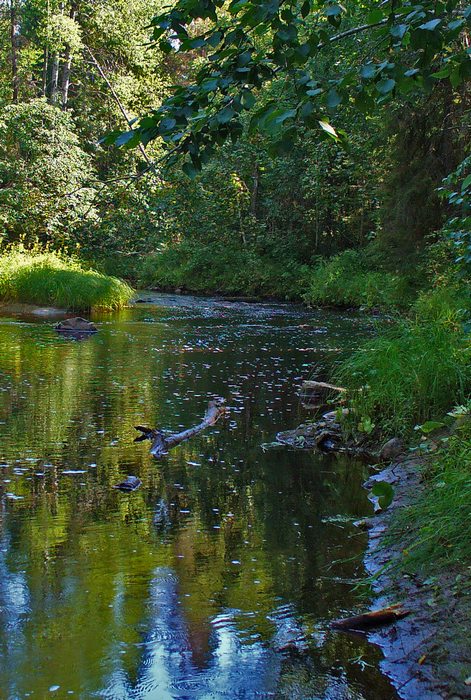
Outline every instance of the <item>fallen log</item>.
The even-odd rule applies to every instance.
[[[402,602],[382,609],[372,611],[355,616],[347,618],[335,620],[331,623],[331,627],[335,629],[346,630],[362,630],[394,622],[408,615],[411,611],[404,608]]]
[[[155,458],[159,458],[167,454],[169,450],[182,442],[187,440],[211,426],[215,424],[226,412],[225,400],[221,398],[217,398],[209,402],[207,410],[202,421],[197,425],[178,433],[168,434],[161,430],[148,428],[141,426],[134,427],[143,434],[135,440],[137,441],[151,439],[152,441],[150,452]]]

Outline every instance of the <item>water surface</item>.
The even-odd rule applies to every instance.
[[[371,511],[361,485],[367,474],[365,465],[340,456],[285,450],[262,450],[260,444],[272,441],[277,430],[292,428],[307,417],[295,392],[301,381],[314,373],[321,378],[371,330],[368,320],[346,314],[315,312],[291,305],[236,303],[152,294],[153,303],[138,304],[117,314],[94,316],[100,333],[81,341],[59,337],[48,319],[20,314],[0,317],[0,697],[11,699],[31,697],[138,699],[294,698],[340,700],[387,700],[398,697],[378,669],[380,653],[362,640],[329,630],[329,621],[368,604],[352,587],[364,574],[361,559],[366,537],[350,521]],[[225,396],[231,409],[229,419],[173,450],[159,463],[149,456],[149,442],[134,443],[136,423],[176,430],[197,423],[214,395]],[[112,489],[127,473],[141,477],[143,487],[128,495]]]

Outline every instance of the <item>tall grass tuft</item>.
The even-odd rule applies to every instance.
[[[91,270],[87,270],[77,261],[60,253],[37,249],[29,250],[20,245],[8,247],[0,255],[0,299],[7,301],[29,303],[41,305],[51,305],[78,311],[84,311],[94,307],[109,310],[117,309],[125,305],[134,294],[130,286],[118,279]]]
[[[469,339],[465,334],[461,323],[464,312],[459,299],[441,289],[421,296],[414,306],[412,319],[398,322],[394,327],[364,345],[342,364],[337,374],[337,380],[348,387],[351,393],[351,406],[356,420],[368,419],[381,427],[383,433],[400,435],[410,432],[416,423],[441,416],[455,404],[463,402],[469,394],[471,379],[471,351]]]

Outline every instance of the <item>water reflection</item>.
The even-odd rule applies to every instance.
[[[275,432],[305,419],[294,391],[297,383],[312,372],[312,366],[328,368],[364,334],[366,326],[353,317],[314,313],[288,306],[248,305],[162,297],[157,305],[140,305],[113,316],[96,317],[101,332],[78,343],[56,336],[49,323],[22,317],[0,320],[1,513],[0,592],[0,695],[9,698],[66,696],[116,698],[395,698],[393,691],[377,669],[378,654],[362,642],[328,631],[328,620],[356,606],[350,582],[362,576],[361,554],[365,539],[347,522],[328,518],[337,514],[362,515],[368,508],[361,486],[365,467],[340,457],[284,451],[263,453],[259,444],[271,441]],[[173,430],[196,423],[212,395],[225,395],[232,410],[228,421],[174,449],[162,463],[149,457],[148,443],[134,444],[134,424],[154,425]],[[128,495],[110,488],[128,474],[136,475],[144,482],[140,490]]]

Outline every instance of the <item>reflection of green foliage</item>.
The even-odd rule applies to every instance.
[[[337,612],[340,590],[343,603],[351,598],[343,583],[332,583],[328,566],[333,558],[348,559],[362,551],[363,537],[347,540],[344,524],[322,522],[324,516],[346,511],[350,514],[364,515],[363,468],[344,459],[326,458],[321,469],[316,455],[260,451],[261,432],[245,422],[243,447],[222,425],[179,446],[162,463],[150,459],[148,443],[133,444],[135,423],[173,427],[192,424],[206,401],[171,402],[173,394],[191,390],[204,395],[214,390],[214,379],[204,370],[209,353],[184,353],[181,346],[201,335],[199,330],[160,323],[140,323],[138,308],[117,312],[111,325],[106,314],[94,317],[101,325],[98,335],[79,343],[58,337],[47,323],[21,324],[4,321],[0,341],[0,383],[2,404],[4,477],[11,479],[8,490],[24,498],[8,504],[2,532],[9,539],[6,578],[20,571],[31,609],[27,620],[10,631],[10,650],[0,673],[0,683],[20,695],[32,687],[41,695],[54,683],[88,696],[101,690],[116,667],[133,683],[145,653],[143,644],[152,631],[155,620],[149,606],[157,567],[169,567],[177,577],[179,607],[194,657],[206,664],[213,643],[211,619],[229,609],[241,637],[270,643],[277,625],[270,614],[286,601],[295,602],[298,629],[313,630],[326,608]],[[118,493],[110,487],[129,472],[140,476],[144,486],[133,494]],[[334,573],[350,578],[356,575],[357,562],[337,563]],[[334,638],[323,643],[323,653],[335,659],[339,642]],[[238,356],[231,352],[216,359],[236,369]],[[83,474],[62,475],[63,470],[86,470]],[[354,656],[345,649],[343,659]]]

